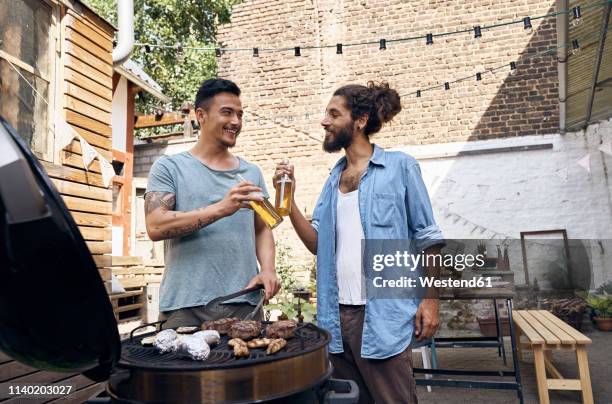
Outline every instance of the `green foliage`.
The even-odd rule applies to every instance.
[[[612,317],[612,295],[610,295],[605,292],[599,295],[595,294],[590,294],[586,297],[586,301],[589,307],[591,307],[595,312],[597,316],[602,317]]]
[[[215,46],[218,24],[230,22],[231,7],[240,0],[134,0],[135,17],[134,24],[136,42],[169,45],[180,43],[184,46],[199,47]],[[216,75],[217,69],[214,51],[200,51],[184,50],[182,56],[174,49],[153,48],[148,54],[142,46],[135,46],[132,57],[162,88],[163,93],[172,98],[172,108],[177,109],[185,101],[192,101],[201,82]],[[116,0],[83,0],[93,9],[110,22],[116,25],[117,21],[116,10]],[[138,99],[138,108],[150,114],[160,102],[145,94],[144,99]]]
[[[306,268],[294,265],[290,262],[291,253],[292,251],[290,247],[276,242],[276,271],[281,283],[281,289],[274,299],[275,303],[270,304],[266,306],[266,310],[280,310],[289,319],[297,319],[297,311],[298,298],[293,296],[293,291],[307,289],[313,291],[313,287],[312,283],[307,286],[300,284],[296,278],[296,273],[307,270]],[[316,307],[314,304],[301,300],[302,315],[304,316],[304,321],[312,322],[316,313]]]

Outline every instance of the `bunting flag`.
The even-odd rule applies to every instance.
[[[477,187],[479,191],[481,197],[484,197],[487,193],[490,187],[489,185],[478,184]]]
[[[110,163],[93,147],[69,124],[63,119],[59,113],[56,113],[55,118],[55,135],[57,143],[61,150],[67,147],[75,138],[79,140],[81,146],[83,166],[87,171],[95,158],[99,159],[101,170],[104,187],[108,188],[115,174],[112,164]]]
[[[79,136],[77,132],[58,114],[56,112],[55,119],[55,136],[58,145],[61,151],[70,144],[75,137]]]
[[[577,164],[584,168],[589,174],[591,172],[590,159],[590,154],[587,154],[579,160],[578,159]]]
[[[78,137],[80,142],[82,153],[82,158],[85,169],[87,170],[90,165],[95,158],[98,157],[98,153],[83,137],[79,135]]]
[[[612,141],[608,141],[600,146],[598,149],[599,150],[604,153],[608,155],[612,156]]]
[[[98,156],[100,162],[101,170],[101,171],[103,182],[107,189],[110,184],[112,179],[115,175],[115,172],[113,167],[111,163],[109,163],[106,159],[99,155]]]
[[[569,171],[568,167],[565,167],[565,168],[555,171],[555,174],[566,183],[568,181],[568,177]]]

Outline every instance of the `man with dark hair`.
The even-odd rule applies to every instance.
[[[300,209],[291,209],[290,219],[298,235],[308,249],[317,256],[317,317],[319,325],[331,332],[332,338],[329,348],[335,377],[356,380],[360,389],[360,403],[417,403],[416,388],[412,373],[411,344],[414,334],[419,341],[429,340],[438,327],[438,302],[434,299],[398,298],[370,299],[363,287],[361,244],[363,239],[414,240],[418,252],[437,253],[443,241],[441,233],[434,220],[429,198],[416,159],[400,152],[388,152],[370,142],[370,136],[376,133],[401,110],[400,96],[385,83],[379,85],[369,82],[368,86],[348,85],[336,90],[326,109],[326,114],[321,123],[325,131],[323,147],[327,153],[344,149],[345,154],[333,168],[316,205],[311,223],[304,218]],[[293,166],[278,164],[273,180],[286,173],[295,182]],[[436,268],[426,268],[428,275],[435,275]]]
[[[272,230],[247,206],[248,201],[261,200],[261,193],[267,194],[262,174],[258,167],[230,153],[229,149],[234,146],[241,129],[243,112],[239,96],[241,92],[235,83],[222,79],[209,79],[204,82],[196,94],[195,113],[200,126],[200,136],[196,144],[188,151],[173,155],[160,157],[151,168],[145,198],[145,217],[148,236],[154,241],[165,240],[165,270],[160,290],[160,316],[168,320],[164,328],[183,326],[200,326],[203,321],[225,317],[244,317],[252,311],[258,295],[254,294],[233,300],[217,312],[212,313],[202,307],[212,299],[258,284],[265,285],[265,299],[270,299],[281,288],[275,270],[275,250]],[[240,174],[246,181],[236,181]],[[261,266],[258,273],[257,260]]]

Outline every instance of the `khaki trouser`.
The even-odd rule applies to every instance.
[[[340,305],[341,330],[343,339],[343,353],[330,355],[334,369],[333,374],[334,378],[354,380],[358,385],[360,390],[359,404],[373,403],[384,404],[417,403],[416,390],[416,384],[413,376],[412,367],[411,349],[407,349],[398,355],[385,359],[365,359],[360,357],[365,306],[356,306]]]

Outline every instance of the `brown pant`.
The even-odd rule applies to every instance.
[[[217,305],[215,310],[204,309],[205,306],[199,306],[179,309],[160,313],[159,320],[167,320],[162,327],[166,329],[171,328],[175,328],[183,326],[195,326],[200,327],[204,321],[216,320],[223,318],[235,317],[242,319],[249,315],[256,307],[248,303],[229,303]],[[264,313],[260,310],[255,316],[254,320],[261,320]]]
[[[358,385],[360,390],[359,404],[373,403],[384,404],[417,403],[416,386],[412,370],[411,349],[407,349],[398,355],[385,359],[365,359],[360,356],[361,349],[362,333],[365,311],[365,306],[354,306],[340,305],[340,312],[341,328],[344,353],[330,355],[334,369],[333,374],[334,378],[354,380]]]

